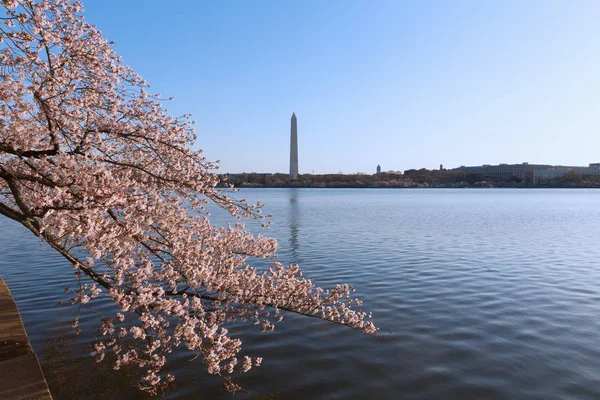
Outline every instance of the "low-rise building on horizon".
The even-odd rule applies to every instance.
[[[459,171],[463,171],[478,178],[483,180],[487,179],[499,181],[518,181],[533,184],[538,184],[542,182],[562,177],[569,173],[577,173],[583,176],[600,176],[600,163],[590,163],[588,167],[578,166],[557,166],[542,164],[530,164],[526,161],[521,164],[507,164],[503,163],[496,165],[484,164],[480,166],[461,166],[452,170]]]

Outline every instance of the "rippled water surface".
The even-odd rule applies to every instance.
[[[240,197],[266,202],[266,211],[275,214],[269,233],[280,241],[280,262],[298,262],[316,284],[352,283],[380,329],[390,335],[378,340],[339,326],[291,314],[271,333],[261,333],[253,326],[232,327],[251,354],[264,356],[263,366],[240,376],[237,381],[250,392],[231,396],[223,390],[220,380],[206,375],[203,365],[185,352],[177,352],[169,368],[177,374],[177,384],[167,399],[307,399],[332,399],[529,398],[533,399],[600,398],[600,190],[492,190],[244,189]],[[111,305],[103,301],[93,310],[83,310],[83,333],[76,338],[69,324],[78,309],[56,303],[69,298],[62,289],[73,284],[71,269],[64,260],[18,225],[0,218],[0,272],[14,294],[34,348],[45,371],[55,399],[118,399],[147,398],[135,389],[136,370],[112,371],[109,365],[95,363],[86,353],[99,315],[110,309]],[[224,216],[216,212],[215,221],[224,223]],[[261,230],[249,222],[250,230]]]

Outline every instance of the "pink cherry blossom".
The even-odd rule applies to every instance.
[[[100,363],[111,350],[116,370],[125,365],[136,365],[144,371],[140,387],[153,393],[167,386],[175,378],[162,370],[173,347],[184,346],[203,360],[209,373],[223,376],[227,389],[239,390],[228,375],[261,365],[262,358],[245,356],[239,364],[242,341],[229,335],[226,325],[236,320],[257,324],[264,331],[272,331],[286,311],[323,319],[369,334],[378,332],[368,315],[359,309],[360,301],[351,297],[352,288],[345,284],[324,290],[303,277],[298,265],[287,266],[275,261],[277,243],[273,238],[247,233],[241,220],[250,218],[268,226],[260,205],[236,200],[216,187],[220,180],[212,171],[219,167],[191,148],[196,140],[190,114],[175,118],[166,112],[155,95],[149,95],[149,85],[123,62],[95,27],[84,21],[81,2],[63,0],[2,0],[0,28],[0,214],[22,224],[63,256],[74,269],[80,287],[66,290],[73,294],[73,303],[91,303],[99,296],[108,296],[120,311],[100,321],[102,336],[91,353]],[[231,227],[213,226],[205,206],[211,201],[224,209],[241,222]],[[258,270],[250,266],[252,258],[272,259],[269,270]]]

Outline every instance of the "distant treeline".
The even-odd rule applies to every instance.
[[[290,182],[288,174],[280,173],[271,174],[257,173],[223,174],[221,178],[222,184],[232,184],[237,187],[247,186],[266,187],[492,187],[535,187],[528,183],[523,182],[518,178],[502,181],[489,178],[484,180],[476,175],[456,170],[429,170],[424,168],[419,170],[413,169],[407,170],[402,173],[384,172],[372,175],[360,174],[330,174],[316,175],[306,174],[300,175],[298,180]],[[571,172],[562,177],[539,183],[536,187],[600,187],[600,176],[583,176],[579,173]]]

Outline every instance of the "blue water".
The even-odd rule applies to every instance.
[[[600,190],[427,189],[375,190],[363,189],[243,189],[239,196],[249,199],[261,199],[275,216],[268,233],[280,241],[280,262],[298,262],[316,284],[351,283],[367,309],[373,311],[375,322],[387,336],[378,340],[330,323],[289,314],[273,333],[261,333],[253,326],[234,326],[232,332],[243,340],[247,353],[264,357],[263,366],[238,377],[237,382],[250,391],[232,396],[225,392],[218,378],[207,376],[203,365],[185,352],[177,352],[169,367],[177,376],[177,385],[166,397],[174,399],[353,399],[510,398],[533,399],[600,399]],[[110,304],[101,301],[93,311],[83,309],[82,334],[76,337],[69,325],[78,309],[55,303],[69,298],[62,289],[73,284],[70,265],[18,225],[0,218],[0,272],[15,296],[34,348],[39,357],[55,399],[113,399],[148,398],[134,389],[136,370],[112,371],[107,364],[95,364],[87,351],[99,313],[108,312]],[[226,218],[217,211],[214,221],[225,224]],[[249,229],[259,232],[261,228],[248,222]]]

